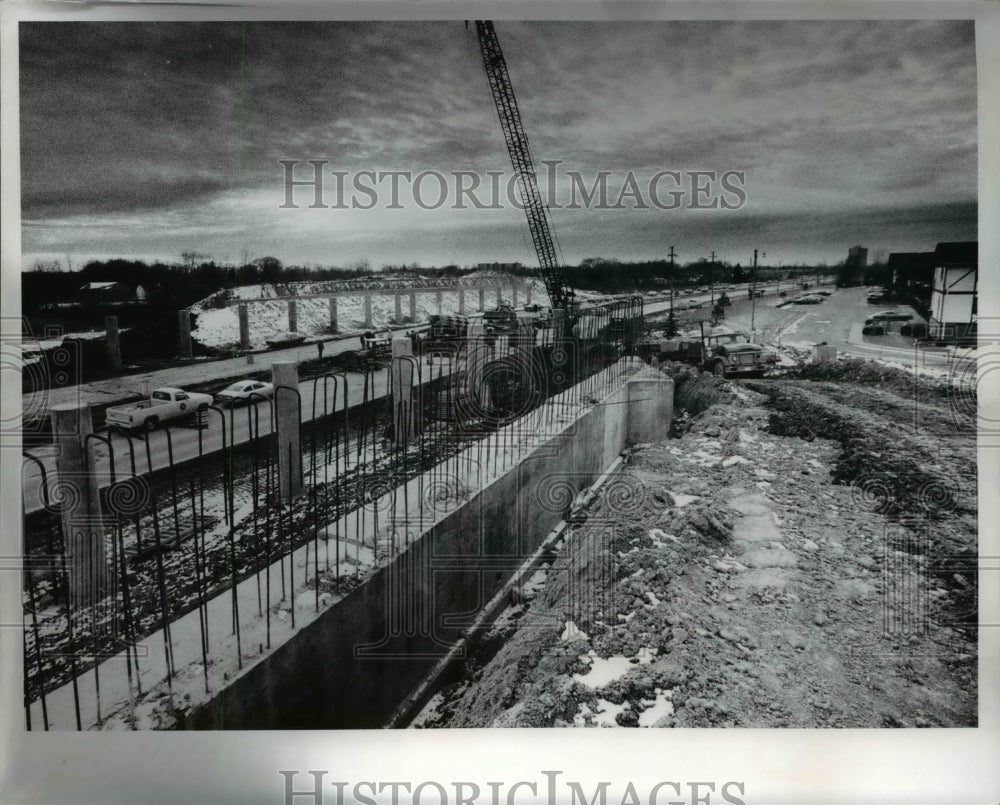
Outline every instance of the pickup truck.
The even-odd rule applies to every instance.
[[[107,424],[129,429],[155,429],[160,422],[194,415],[213,403],[212,396],[205,394],[187,392],[179,388],[164,387],[154,390],[150,399],[135,403],[109,407],[106,411]]]

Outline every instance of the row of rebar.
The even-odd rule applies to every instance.
[[[167,446],[166,466],[154,468],[150,436],[111,431],[87,435],[84,444],[103,443],[109,456],[110,485],[102,493],[110,581],[101,607],[74,608],[69,592],[64,538],[58,516],[26,550],[24,656],[26,724],[32,729],[31,702],[39,702],[44,730],[51,728],[46,696],[71,682],[76,728],[82,729],[80,679],[90,670],[98,724],[102,722],[101,661],[123,653],[128,677],[130,725],[135,726],[135,697],[142,696],[139,643],[158,631],[162,635],[165,678],[171,697],[176,669],[172,623],[196,611],[203,684],[210,691],[209,664],[219,625],[209,619],[209,600],[228,589],[237,668],[243,668],[242,623],[246,617],[236,590],[244,579],[255,578],[256,616],[265,619],[266,648],[272,648],[272,616],[277,605],[286,607],[295,627],[297,582],[311,585],[314,610],[321,610],[321,591],[347,591],[370,569],[406,549],[428,524],[510,468],[530,447],[614,387],[616,361],[632,352],[635,313],[641,316],[641,302],[584,316],[587,337],[559,341],[538,336],[495,338],[492,343],[456,342],[455,349],[398,358],[388,367],[364,373],[361,405],[348,409],[349,376],[341,373],[316,376],[307,392],[280,386],[275,395],[293,394],[300,412],[304,397],[311,402],[314,421],[301,440],[302,466],[279,466],[275,400],[250,397],[245,417],[211,406],[203,415],[223,426],[223,450],[206,454],[199,426],[198,457],[186,486],[178,480],[170,426],[160,425]],[[412,392],[406,399],[375,400],[375,374],[385,371],[388,389],[404,363]],[[280,474],[302,475],[305,493],[296,499],[281,498]],[[49,480],[41,461],[26,452],[25,458],[40,470],[46,512],[60,511],[48,498]],[[113,439],[128,442],[128,467],[115,467]],[[305,579],[295,579],[295,551],[305,546]],[[235,429],[246,427],[247,441],[240,449],[242,468],[237,463]],[[136,472],[136,449],[145,451],[147,473]],[[207,483],[221,470],[221,489]],[[269,432],[261,433],[261,415],[270,420]]]

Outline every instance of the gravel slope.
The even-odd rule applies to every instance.
[[[677,395],[692,415],[678,417],[685,431],[675,440],[634,448],[622,472],[592,506],[586,523],[576,526],[494,626],[466,668],[466,677],[435,696],[414,727],[548,726],[797,727],[976,726],[977,711],[975,575],[976,531],[975,437],[945,397],[924,401],[914,429],[912,400],[889,388],[837,382],[759,381],[752,386],[701,376]]]

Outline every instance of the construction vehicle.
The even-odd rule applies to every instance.
[[[538,187],[536,172],[505,59],[492,21],[476,21],[475,25],[483,63],[518,186],[519,191],[539,265],[539,271],[555,315],[563,319],[563,335],[569,334],[579,314],[579,308],[574,292],[569,286],[565,271],[559,262],[546,207]]]
[[[507,66],[493,23],[489,21],[475,21],[475,27],[484,67],[517,183],[539,267],[539,273],[551,305],[551,315],[522,320],[512,308],[501,307],[484,315],[484,326],[494,329],[485,338],[502,340],[505,354],[499,355],[481,374],[487,387],[474,391],[485,407],[512,414],[524,407],[521,403],[568,385],[580,373],[596,370],[596,363],[614,360],[618,347],[626,351],[636,340],[642,313],[641,300],[636,298],[620,300],[582,310],[558,256],[547,208],[544,203]],[[537,388],[540,376],[550,385],[545,389]]]
[[[380,367],[390,361],[392,351],[391,346],[392,340],[390,334],[377,335],[372,331],[365,331],[360,338],[361,349],[348,351],[343,353],[342,361],[345,368],[350,371],[367,372]]]
[[[706,333],[704,322],[700,322],[700,336],[669,339],[647,337],[639,343],[639,355],[648,362],[655,357],[660,362],[683,362],[721,377],[761,376],[778,362],[778,355],[751,341],[748,335],[733,331]]]
[[[429,327],[425,336],[416,341],[421,356],[425,356],[430,364],[434,356],[455,357],[468,337],[469,327],[469,319],[462,315],[448,315],[432,314],[429,318]]]

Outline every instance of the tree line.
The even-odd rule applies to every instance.
[[[95,260],[74,271],[56,271],[49,263],[36,263],[33,269],[22,274],[22,305],[28,311],[46,303],[78,300],[81,286],[91,282],[118,282],[134,290],[141,287],[148,306],[176,311],[223,289],[260,283],[281,283],[359,279],[372,276],[410,274],[421,277],[459,277],[475,272],[476,267],[452,265],[425,267],[417,263],[387,264],[375,271],[367,261],[360,261],[348,267],[284,265],[278,258],[267,256],[237,266],[221,264],[195,253],[186,253],[180,263],[151,262],[123,259]],[[602,293],[623,293],[666,288],[672,281],[676,287],[717,283],[743,282],[750,279],[750,267],[720,261],[712,263],[704,259],[672,264],[669,260],[625,261],[614,258],[588,257],[578,264],[565,266],[564,271],[570,287]],[[773,278],[778,271],[786,277],[821,269],[826,267],[786,267],[782,269],[758,267],[758,279]],[[538,277],[537,269],[529,266],[503,268],[506,272],[527,277]]]

